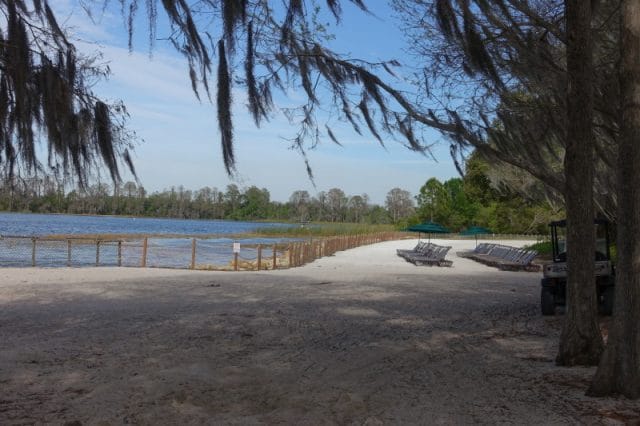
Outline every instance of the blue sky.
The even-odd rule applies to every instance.
[[[394,140],[385,141],[385,149],[372,137],[358,135],[347,126],[334,128],[334,132],[344,146],[337,146],[327,139],[307,155],[313,169],[316,187],[308,179],[304,162],[298,153],[289,149],[289,143],[284,139],[293,135],[294,130],[282,115],[276,115],[270,122],[257,129],[239,99],[234,110],[237,174],[233,180],[227,176],[223,165],[216,120],[216,107],[207,101],[199,102],[191,90],[185,61],[162,42],[157,42],[151,58],[146,38],[146,25],[141,21],[132,54],[128,50],[124,26],[117,1],[93,22],[86,16],[76,0],[56,0],[51,2],[60,20],[87,41],[94,41],[99,44],[79,43],[81,49],[88,52],[101,50],[112,71],[109,81],[96,86],[96,91],[103,96],[124,101],[131,115],[130,126],[145,141],[135,149],[134,160],[139,178],[149,192],[182,185],[190,190],[208,186],[223,190],[231,182],[243,187],[254,185],[268,189],[273,200],[286,201],[294,190],[306,190],[313,195],[337,186],[349,195],[368,194],[372,202],[383,205],[387,192],[396,186],[415,194],[430,176],[444,180],[457,175],[448,152],[448,147],[437,132],[427,133],[425,143],[436,144],[433,152],[437,161],[410,151]],[[342,23],[338,27],[332,22],[331,31],[337,36],[332,46],[335,51],[368,60],[398,59],[405,64],[409,60],[403,53],[403,39],[388,9],[381,0],[368,0],[368,4],[375,16],[365,14],[345,3]],[[158,27],[158,37],[162,37],[165,28]]]

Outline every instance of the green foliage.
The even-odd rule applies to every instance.
[[[478,156],[472,154],[468,160],[465,174],[462,178],[452,178],[443,183],[435,178],[429,179],[422,187],[416,199],[418,204],[416,222],[432,220],[456,232],[473,225],[487,227],[496,233],[505,234],[546,234],[548,223],[561,215],[554,207],[545,202],[526,199],[511,192],[508,187],[502,186],[499,191],[492,184],[488,174],[501,170],[484,161]]]
[[[528,245],[523,248],[530,250],[534,250],[538,252],[538,255],[544,258],[550,258],[552,255],[552,246],[551,241],[541,241],[534,244]]]
[[[525,246],[525,249],[536,250],[541,257],[551,259],[552,255],[552,246],[551,241],[545,240],[544,241],[540,241],[534,244],[529,245]],[[614,244],[609,247],[610,251],[611,258],[614,264],[617,263],[617,246]]]
[[[469,157],[466,162],[465,173],[463,178],[465,191],[468,196],[481,204],[487,204],[492,200],[499,198],[498,192],[492,187],[491,182],[488,176],[491,166],[485,161],[484,161],[474,152]]]

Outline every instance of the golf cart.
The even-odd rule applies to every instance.
[[[556,305],[562,306],[566,304],[567,261],[566,244],[566,219],[550,223],[553,262],[543,265],[543,277],[541,281],[541,311],[543,315],[554,315]],[[611,315],[613,307],[615,273],[610,254],[609,222],[603,219],[595,219],[594,223],[596,230],[596,241],[595,268],[598,304],[600,314]]]

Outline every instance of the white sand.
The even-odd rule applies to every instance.
[[[539,314],[539,273],[505,272],[457,257],[454,252],[474,247],[474,241],[433,241],[453,246],[448,257],[453,267],[417,267],[396,256],[395,248],[412,248],[417,241],[408,240],[378,244],[338,253],[296,269],[259,272],[211,272],[176,270],[110,268],[0,269],[0,424],[312,424],[618,424],[640,418],[640,404],[622,400],[583,397],[593,368],[560,369],[553,364],[562,317],[544,318]]]

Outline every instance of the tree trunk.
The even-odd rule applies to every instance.
[[[568,80],[567,101],[568,130],[565,159],[565,196],[567,215],[567,308],[556,363],[560,365],[597,365],[603,350],[603,341],[598,325],[594,259],[595,247],[594,211],[593,200],[594,152],[594,139],[592,127],[593,107],[593,78],[591,24],[591,2],[583,0],[566,0],[565,5],[567,32],[567,76]]]
[[[606,350],[601,361],[590,390],[589,394],[596,396],[622,394],[629,398],[640,398],[640,195],[640,112],[640,0],[625,0],[622,7],[621,18],[621,66],[620,71],[621,93],[621,137],[619,142],[617,194],[618,198],[618,232],[617,236],[618,264],[615,295],[614,314]]]

